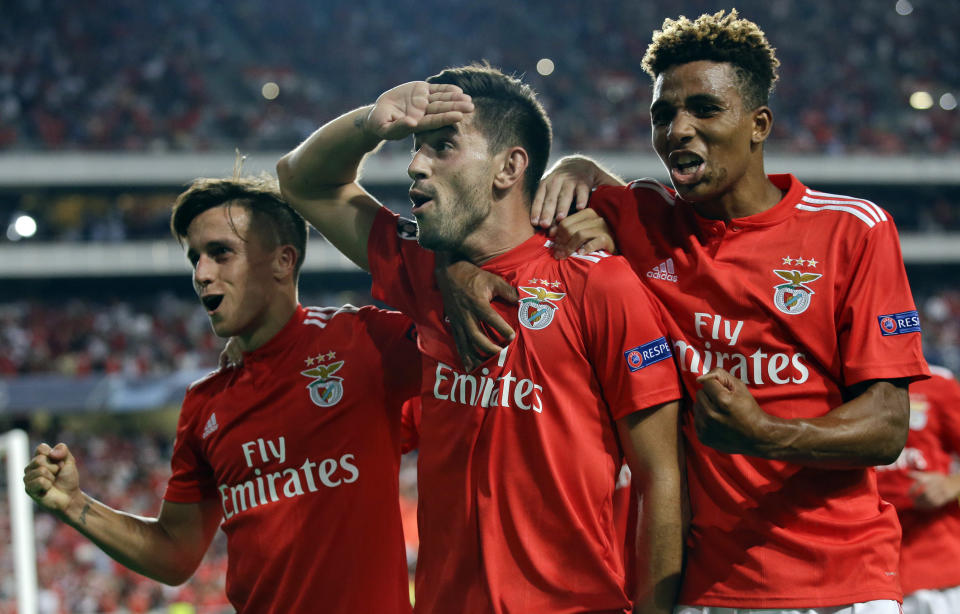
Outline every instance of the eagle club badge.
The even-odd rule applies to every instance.
[[[520,324],[528,329],[537,330],[545,328],[552,322],[555,312],[559,307],[550,301],[559,301],[565,297],[565,293],[554,292],[546,288],[538,286],[518,288],[528,295],[520,299],[518,313]]]
[[[812,296],[815,292],[806,285],[820,278],[821,274],[803,272],[795,270],[774,270],[786,283],[775,286],[774,304],[782,312],[789,315],[796,315],[805,311],[810,305]]]
[[[309,391],[310,397],[313,403],[320,407],[329,407],[335,405],[343,396],[343,378],[332,375],[343,366],[345,361],[341,360],[327,365],[319,364],[315,367],[302,371],[301,374],[309,378],[315,378],[306,387]]]

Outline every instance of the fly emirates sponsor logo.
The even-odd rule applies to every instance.
[[[695,345],[682,340],[674,340],[675,355],[682,371],[705,374],[714,368],[723,368],[749,385],[780,384],[799,384],[808,381],[809,372],[802,353],[771,353],[760,346],[751,353],[733,351],[743,329],[744,322],[726,319],[718,314],[693,313],[695,331],[701,342]]]
[[[529,379],[515,376],[511,370],[495,378],[487,367],[482,368],[478,374],[464,374],[439,361],[436,367],[433,394],[436,399],[472,406],[493,407],[510,407],[542,413],[543,407],[541,395],[543,387]],[[499,353],[497,365],[503,368],[509,345]]]
[[[359,474],[354,454],[344,454],[337,458],[329,458],[316,461],[307,458],[298,466],[289,466],[266,471],[256,466],[260,464],[284,464],[286,460],[285,438],[281,436],[276,440],[260,438],[241,444],[241,451],[247,466],[253,469],[254,478],[232,485],[222,484],[218,486],[225,519],[254,508],[316,492],[324,488],[334,488],[357,481]]]

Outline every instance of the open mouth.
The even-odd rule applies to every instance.
[[[415,190],[410,190],[409,197],[412,204],[412,211],[415,213],[428,203],[432,201],[432,197],[422,192]]]
[[[675,155],[671,155],[670,164],[670,170],[672,178],[675,183],[684,184],[690,184],[698,182],[702,178],[705,168],[705,162],[703,158],[696,154],[689,152],[684,152]]]
[[[224,295],[220,294],[209,294],[201,297],[201,302],[209,314],[217,310],[223,299]]]

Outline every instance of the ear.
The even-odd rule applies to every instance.
[[[273,259],[272,270],[274,278],[278,281],[282,281],[288,277],[292,278],[296,264],[298,256],[297,250],[290,244],[278,246]]]
[[[524,148],[517,146],[508,148],[497,158],[500,162],[500,166],[495,175],[493,185],[496,190],[506,190],[517,184],[522,184],[524,174],[529,164],[529,159],[528,154]]]
[[[752,112],[753,128],[751,135],[751,143],[755,145],[762,144],[767,138],[772,130],[773,120],[773,115],[771,109],[766,106],[760,106]]]

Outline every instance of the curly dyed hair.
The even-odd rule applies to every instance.
[[[238,206],[246,209],[250,216],[249,227],[259,237],[263,245],[271,249],[281,245],[293,245],[297,251],[294,275],[296,280],[305,257],[307,234],[307,225],[303,217],[289,206],[281,196],[276,179],[267,174],[256,176],[236,176],[232,179],[210,178],[196,178],[184,192],[179,195],[173,206],[170,223],[172,235],[182,244],[192,221],[207,210],[220,206]],[[234,225],[234,231],[239,233]]]
[[[712,15],[704,14],[693,21],[682,15],[677,19],[665,19],[660,30],[655,31],[652,40],[642,60],[641,66],[654,80],[667,69],[677,65],[703,60],[732,64],[739,81],[738,85],[745,106],[750,110],[766,104],[778,78],[777,69],[780,64],[775,55],[775,49],[769,44],[764,33],[756,23],[739,17],[737,10],[733,8],[728,15],[722,10]]]

